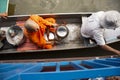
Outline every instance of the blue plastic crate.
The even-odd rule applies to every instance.
[[[120,58],[103,58],[105,59],[100,59],[84,60],[69,61],[53,62],[45,62],[29,63],[1,63],[0,66],[0,79],[3,80],[78,80],[83,79],[90,78],[95,80],[98,77],[104,80],[105,77],[112,76],[119,76],[120,74]]]

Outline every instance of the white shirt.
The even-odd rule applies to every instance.
[[[89,17],[85,20],[84,20],[81,28],[81,32],[82,36],[86,37],[87,38],[92,38],[96,40],[94,41],[96,41],[98,45],[105,45],[104,35],[103,37],[104,32],[102,28],[101,27],[100,23],[103,18],[103,17],[105,13],[106,12],[100,11],[95,13],[94,13]]]

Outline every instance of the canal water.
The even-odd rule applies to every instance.
[[[51,13],[65,13],[80,12],[93,12],[102,10],[106,11],[107,10],[120,10],[119,7],[120,9],[120,0],[9,0],[9,15],[17,15],[32,14],[36,14]]]

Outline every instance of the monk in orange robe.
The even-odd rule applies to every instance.
[[[51,27],[53,26],[57,26],[55,19],[51,18],[44,19],[41,17],[37,15],[31,15],[29,19],[25,22],[25,35],[34,43],[38,46],[43,49],[48,49],[52,48],[52,43],[49,42],[45,40],[44,35],[46,31],[47,28],[51,30],[53,32],[54,32],[54,28]]]

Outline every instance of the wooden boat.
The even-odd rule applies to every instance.
[[[81,24],[84,18],[91,15],[93,13],[92,12],[88,13],[65,13],[49,14],[37,14],[44,18],[46,18],[50,17],[55,18],[58,24],[61,24],[65,23],[69,31],[69,32],[68,36],[59,42],[57,43],[59,44],[54,45],[53,49],[45,49],[31,50],[17,51],[16,48],[4,49],[6,50],[2,49],[0,52],[0,55],[2,60],[6,59],[10,60],[9,59],[38,59],[52,58],[50,59],[57,58],[64,58],[75,57],[92,56],[96,56],[111,55],[109,56],[114,55],[114,54],[103,50],[99,48],[99,47],[92,43],[88,45],[88,44],[86,45],[83,40],[80,34],[80,30]],[[15,15],[13,16],[8,16],[8,18],[7,20],[3,19],[2,18],[0,22],[0,26],[1,28],[10,27],[12,25],[21,24],[25,22],[29,17],[31,15]],[[115,47],[115,48],[120,50],[119,47],[119,40],[117,39],[108,42],[108,45]]]

